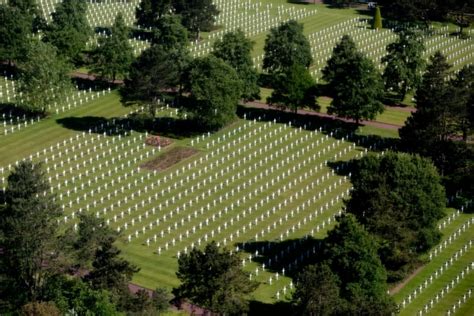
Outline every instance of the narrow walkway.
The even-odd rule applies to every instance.
[[[334,115],[327,114],[309,110],[298,110],[296,113],[306,115],[312,115],[325,118],[329,118],[346,122],[351,123],[355,123],[355,120],[351,119],[344,118],[340,118]],[[383,129],[398,130],[403,125],[399,125],[366,120],[361,120],[359,123],[365,125]],[[271,109],[275,110],[275,108],[265,103],[256,101],[248,102],[244,106],[265,109]]]

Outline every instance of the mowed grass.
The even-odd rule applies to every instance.
[[[196,147],[201,153],[191,157],[162,172],[156,174],[137,168],[149,159],[150,147],[142,147],[144,136],[135,132],[128,136],[81,135],[78,139],[66,141],[53,150],[32,159],[46,162],[54,190],[65,210],[65,217],[61,223],[70,225],[76,221],[74,214],[86,210],[106,218],[114,229],[120,228],[122,235],[118,243],[125,257],[142,268],[133,281],[138,284],[151,288],[162,286],[170,288],[176,285],[177,252],[200,240],[204,243],[204,235],[214,232],[209,240],[214,239],[232,249],[240,242],[276,241],[299,238],[312,233],[317,225],[327,223],[321,232],[329,227],[329,221],[340,209],[343,195],[350,186],[348,181],[332,173],[331,169],[323,164],[327,160],[348,160],[361,152],[345,141],[338,141],[323,134],[281,124],[239,119],[235,124],[205,138],[198,144],[190,139],[177,141],[160,155],[178,145]],[[266,282],[271,272],[262,272],[253,277],[262,283],[255,295],[258,299],[268,302],[274,301],[276,291],[289,284],[290,278],[282,277],[271,285]],[[146,242],[168,227],[172,228],[148,247]],[[193,228],[207,220],[211,221],[195,233]],[[246,269],[252,271],[257,264],[248,263]],[[164,250],[160,255],[156,253],[158,245]],[[323,192],[323,196],[315,198],[315,192]],[[298,258],[299,251],[287,256]],[[127,242],[127,235],[133,235],[132,242]],[[15,156],[24,152],[17,147]],[[164,249],[164,243],[170,243],[169,250]],[[156,208],[159,212],[151,214],[151,208]],[[57,141],[62,138],[53,133]],[[158,185],[150,190],[151,183]]]
[[[58,142],[81,132],[82,131],[76,131],[58,124],[57,120],[74,117],[75,118],[93,117],[98,118],[104,118],[121,117],[129,112],[131,109],[123,107],[120,103],[118,93],[113,92],[81,106],[63,113],[56,115],[53,114],[37,123],[34,124],[12,134],[0,136],[1,151],[0,154],[0,165],[5,166],[25,157],[33,153],[48,147]]]
[[[451,264],[420,293],[405,308],[400,311],[400,315],[415,315],[434,299],[445,286],[458,276],[462,271],[474,261],[474,248],[470,248],[456,259],[455,259],[454,254],[465,247],[473,239],[474,233],[474,226],[472,225],[464,231],[461,231],[460,235],[440,253],[422,268],[394,297],[398,303],[402,303],[405,298],[432,276],[434,277],[437,270],[453,257],[453,263]],[[446,315],[447,310],[471,288],[474,283],[474,271],[471,270],[463,279],[442,298],[429,309],[428,315]],[[473,218],[473,214],[462,214],[443,229],[443,242],[449,238],[456,231]],[[473,307],[472,302],[467,302],[463,309],[459,311],[461,315],[472,315]]]

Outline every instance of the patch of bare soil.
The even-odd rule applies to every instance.
[[[194,148],[184,147],[175,147],[159,156],[154,159],[143,164],[141,167],[150,170],[160,170],[158,171],[164,170],[176,164],[185,159],[194,155],[200,151]]]

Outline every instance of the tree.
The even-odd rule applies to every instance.
[[[45,285],[45,292],[44,297],[48,300],[54,302],[61,312],[62,315],[69,314],[73,311],[78,315],[122,315],[116,310],[116,306],[111,301],[110,293],[105,290],[95,290],[87,283],[78,278],[62,275],[57,275],[47,280],[49,281]]]
[[[341,300],[339,297],[339,284],[340,282],[336,274],[333,273],[328,265],[324,263],[307,266],[299,275],[296,284],[295,291],[293,295],[293,303],[296,307],[297,313],[299,315],[318,315],[322,316],[331,315],[335,315],[340,309]]]
[[[371,60],[358,51],[354,51],[354,47],[352,40],[348,37],[344,36],[341,41],[333,50],[333,54],[323,72],[323,79],[327,80],[329,88],[333,95],[333,99],[328,109],[328,113],[343,117],[354,119],[357,125],[361,119],[374,119],[378,113],[382,113],[384,109],[383,105],[380,101],[383,95],[383,86],[381,82],[381,77]]]
[[[95,256],[92,265],[92,269],[89,274],[84,277],[91,285],[95,289],[109,290],[115,297],[115,301],[119,297],[123,297],[124,293],[128,294],[128,284],[131,280],[134,273],[138,272],[139,268],[131,264],[119,256],[121,252],[114,244],[117,236],[110,233],[102,240],[100,242],[95,252]]]
[[[238,102],[242,93],[242,84],[235,70],[230,66],[220,59],[211,55],[206,57],[195,59],[190,66],[185,87],[185,91],[189,93],[189,98],[184,106],[184,110],[192,114],[194,117],[203,127],[211,129],[217,129],[229,123],[235,118]]]
[[[4,4],[0,4],[0,19],[3,23],[0,23],[0,60],[7,61],[11,64],[14,62],[23,61],[25,57],[31,32],[31,27],[18,8],[13,7]]]
[[[18,164],[8,177],[8,183],[5,192],[5,206],[0,208],[0,248],[3,252],[0,258],[0,270],[2,282],[1,291],[3,297],[9,297],[11,302],[15,302],[15,306],[21,306],[28,302],[35,302],[41,299],[45,282],[49,276],[57,272],[56,260],[59,256],[59,250],[55,247],[56,239],[57,219],[61,214],[59,206],[53,201],[53,197],[49,192],[49,185],[41,164],[35,164],[29,161],[25,161]]]
[[[153,45],[145,50],[137,60],[132,63],[128,76],[125,81],[125,85],[122,91],[125,103],[134,102],[138,102],[147,106],[151,115],[154,117],[161,98],[163,98],[168,89],[172,89],[180,85],[182,75],[189,61],[189,57],[186,50],[174,49],[169,49],[161,45]]]
[[[222,39],[217,40],[214,44],[214,49],[212,53],[215,56],[223,60],[235,69],[240,79],[243,83],[243,90],[241,98],[248,101],[260,98],[260,90],[257,82],[258,80],[258,74],[254,67],[252,60],[251,53],[254,43],[250,40],[246,38],[244,33],[239,29],[238,31],[226,33]]]
[[[462,138],[466,143],[469,134],[470,134],[474,126],[474,66],[468,65],[462,68],[451,82],[452,96],[451,103],[453,107],[452,109],[453,117],[457,127],[455,128],[462,134]]]
[[[434,16],[434,13],[437,6],[436,1],[414,0],[381,0],[379,3],[384,9],[385,14],[387,18],[404,22],[417,24],[420,23],[427,25]]]
[[[154,28],[153,29],[152,43],[157,44],[169,49],[186,50],[189,43],[188,36],[188,32],[186,28],[181,24],[181,17],[174,15],[165,15],[158,19]]]
[[[136,9],[135,13],[136,19],[136,25],[145,28],[155,28],[157,20],[170,13],[172,9],[172,4],[171,0],[142,0],[139,5]]]
[[[378,249],[378,245],[368,232],[363,228],[351,214],[347,214],[337,218],[337,224],[335,228],[328,232],[328,236],[323,241],[323,257],[335,275],[339,275],[340,283],[340,297],[348,302],[341,305],[345,310],[342,314],[359,315],[390,315],[396,311],[396,306],[393,300],[387,293],[386,276],[386,272],[377,254]]]
[[[339,42],[333,49],[332,55],[328,61],[326,66],[322,69],[323,79],[328,83],[333,81],[337,78],[342,76],[347,75],[346,70],[343,66],[351,61],[351,60],[356,58],[358,54],[357,48],[355,43],[349,35],[344,35]]]
[[[267,101],[270,105],[274,105],[280,108],[291,110],[292,112],[297,113],[298,108],[308,107],[314,109],[320,108],[316,105],[315,90],[316,84],[309,71],[305,67],[295,64],[286,72],[275,75],[274,82],[274,89]]]
[[[381,156],[369,155],[355,162],[352,176],[353,188],[350,198],[346,203],[346,210],[350,213],[354,214],[359,221],[371,234],[377,238],[381,246],[380,253],[382,261],[389,272],[391,281],[396,281],[404,277],[408,271],[418,259],[419,254],[424,253],[439,242],[441,235],[437,227],[437,222],[443,217],[446,198],[440,177],[434,165],[428,160],[417,155],[411,155],[400,153],[389,152]]]
[[[18,96],[18,103],[29,110],[44,113],[46,113],[47,109],[64,98],[72,88],[71,80],[68,74],[70,69],[68,64],[61,58],[57,54],[55,47],[37,40],[31,40],[26,59],[24,63],[19,64],[20,76],[18,83],[18,91],[22,94]]]
[[[382,62],[387,64],[383,74],[386,89],[393,91],[398,94],[398,99],[402,102],[408,92],[416,89],[421,82],[421,74],[425,64],[423,56],[424,48],[423,39],[420,32],[413,29],[407,29],[399,32],[397,41],[387,46],[387,55],[382,58]]]
[[[382,19],[381,15],[380,8],[378,5],[375,9],[374,17],[372,27],[377,30],[382,28]]]
[[[109,36],[99,38],[98,45],[93,54],[93,60],[92,71],[99,74],[100,77],[114,81],[117,76],[125,76],[130,67],[133,57],[133,51],[131,46],[128,41],[129,30],[120,12],[116,17]]]
[[[175,9],[175,13],[181,15],[183,24],[194,37],[196,39],[200,39],[200,32],[205,31],[211,31],[214,25],[216,17],[219,13],[219,11],[214,4],[212,0],[173,0],[173,8]]]
[[[440,169],[443,174],[444,166],[447,162],[441,150],[440,150],[449,139],[456,131],[456,126],[454,121],[450,119],[451,115],[451,94],[452,90],[448,81],[445,80],[449,74],[450,65],[446,62],[446,58],[438,51],[430,58],[430,62],[422,79],[422,82],[415,95],[417,111],[413,113],[407,120],[406,125],[399,130],[402,148],[408,151],[418,153],[424,156],[432,157],[435,163]]]
[[[225,250],[220,250],[214,242],[207,244],[204,250],[193,249],[189,254],[185,254],[179,257],[178,262],[178,270],[176,274],[181,283],[179,287],[172,290],[177,298],[187,298],[198,305],[209,309],[217,313],[232,315],[240,315],[248,310],[248,303],[245,297],[256,288],[257,284],[249,280],[248,274],[241,269],[241,262],[238,256]]]
[[[272,74],[286,71],[294,65],[297,64],[302,66],[308,68],[313,61],[309,42],[303,33],[303,25],[298,23],[294,20],[290,20],[276,28],[272,28],[265,41],[264,50],[265,54],[263,62],[263,69]]]
[[[52,21],[45,32],[45,41],[50,43],[57,47],[59,54],[67,58],[72,62],[77,63],[81,60],[80,54],[85,48],[88,40],[92,32],[87,20],[86,14],[87,12],[87,4],[85,0],[64,0],[58,4],[55,11],[52,15]]]

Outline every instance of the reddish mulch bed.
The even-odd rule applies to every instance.
[[[145,144],[148,145],[158,147],[165,147],[173,143],[171,139],[159,136],[148,136],[145,141]]]
[[[141,167],[150,170],[164,170],[176,164],[185,159],[194,155],[200,151],[194,148],[184,147],[176,147],[171,149],[167,152],[154,159],[143,164]]]

